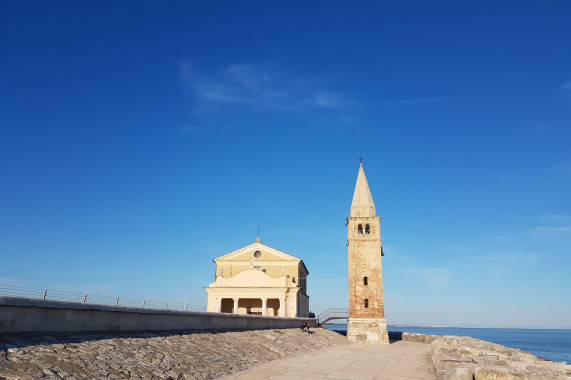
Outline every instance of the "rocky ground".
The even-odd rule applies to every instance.
[[[311,334],[304,333],[299,329],[229,332],[202,332],[113,333],[92,335],[78,334],[69,335],[15,336],[0,336],[0,380],[49,378],[54,379],[210,379],[237,372],[268,361],[311,350],[348,343],[344,336],[326,329],[312,329]]]
[[[536,356],[530,353],[496,344],[468,337],[426,335],[422,334],[402,333],[402,340],[421,342],[430,344],[429,351],[439,379],[448,380],[494,380],[498,379],[515,380],[571,380],[571,366],[563,362],[552,362]]]

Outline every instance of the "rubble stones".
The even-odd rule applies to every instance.
[[[451,380],[544,380],[571,379],[571,367],[563,362],[552,362],[538,357],[530,353],[497,344],[468,337],[426,335],[422,334],[402,333],[402,340],[430,343],[430,353],[439,379]]]
[[[337,345],[348,344],[344,336],[326,329],[312,329],[311,335],[297,329],[230,332],[216,331],[208,332],[200,331],[140,333],[119,333],[95,335],[83,335],[23,336],[0,336],[0,379],[13,380],[46,379],[210,379],[237,372],[268,361],[306,351]]]

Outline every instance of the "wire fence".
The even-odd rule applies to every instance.
[[[206,311],[205,305],[194,304],[190,304],[183,302],[172,302],[109,296],[65,291],[23,287],[0,284],[0,296],[20,297],[33,299],[54,300],[59,301],[76,302],[85,304],[106,305],[136,307],[152,309],[182,310],[189,311]]]

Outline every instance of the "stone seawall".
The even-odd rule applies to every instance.
[[[237,372],[268,361],[321,348],[347,344],[347,339],[338,333],[322,328],[311,329],[310,335],[296,328],[232,332],[215,331],[207,332],[168,332],[85,334],[71,335],[0,335],[0,379],[13,380],[17,379],[26,380],[44,378],[55,379],[211,379]]]
[[[530,353],[474,338],[462,336],[443,336],[393,332],[389,334],[391,339],[419,342],[430,344],[429,350],[438,378],[445,380],[493,380],[497,379],[516,380],[542,380],[571,379],[571,366],[563,362],[553,362],[536,356]]]
[[[26,380],[42,378],[53,379],[212,379],[238,372],[272,360],[334,346],[341,346],[336,350],[344,350],[343,346],[349,344],[347,338],[335,332],[322,328],[311,329],[311,334],[304,333],[299,328],[243,331],[184,331],[125,333],[114,332],[87,334],[0,334],[0,380]],[[407,333],[391,334],[391,338],[424,343],[439,379],[452,380],[470,380],[515,379],[524,380],[571,379],[571,367],[563,363],[550,362],[523,351],[467,337],[426,335]],[[354,343],[360,346],[366,347],[368,343]]]
[[[317,320],[308,318],[288,318],[252,315],[245,315],[142,308],[107,305],[101,305],[12,297],[0,297],[0,334],[10,333],[75,332],[132,331],[204,330],[223,329],[232,329],[236,330],[247,329],[291,328],[300,326],[302,322],[306,322],[310,326],[315,326]]]

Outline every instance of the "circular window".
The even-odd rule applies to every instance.
[[[253,257],[256,259],[260,259],[262,256],[262,252],[258,250],[259,251],[255,251],[253,254]]]

